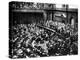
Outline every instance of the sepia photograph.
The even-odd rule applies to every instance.
[[[78,8],[73,5],[63,4],[46,3],[32,2],[26,2],[16,1],[13,1],[9,2],[9,7],[8,5],[9,9],[9,53],[8,57],[12,59],[27,58],[32,58],[47,57],[64,56],[70,55],[68,56],[74,55],[78,55]]]

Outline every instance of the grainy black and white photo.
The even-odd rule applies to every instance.
[[[9,2],[9,58],[13,59],[24,58],[31,58],[46,57],[50,57],[61,56],[74,55],[78,55],[78,8],[74,7],[74,4],[72,9],[71,6],[67,4],[61,4],[63,5],[59,4],[43,3],[27,2],[11,1],[13,2]]]

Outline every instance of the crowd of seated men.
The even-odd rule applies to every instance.
[[[27,24],[18,24],[14,26],[13,25],[10,31],[11,31],[11,36],[12,36],[9,41],[11,43],[10,47],[12,47],[11,50],[10,57],[13,58],[19,58],[34,57],[41,57],[46,56],[44,57],[49,56],[55,56],[70,55],[74,55],[78,54],[78,37],[77,30],[74,34],[74,30],[75,29],[71,28],[71,25],[62,23],[61,22],[48,21],[44,22],[44,24],[37,23]]]

